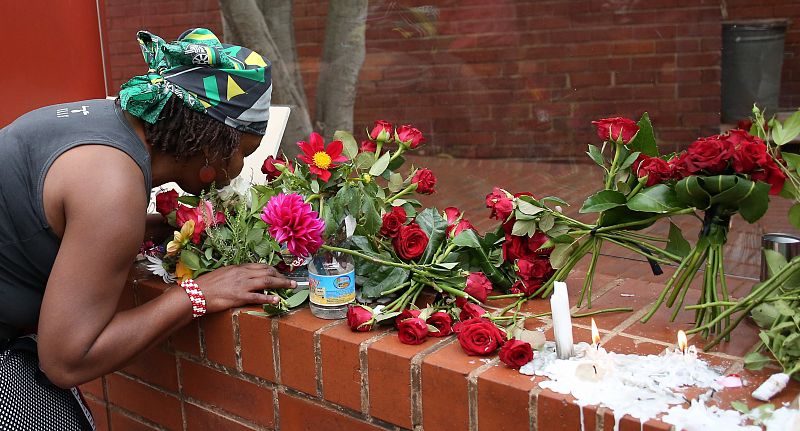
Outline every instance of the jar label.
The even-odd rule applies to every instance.
[[[322,306],[331,306],[347,304],[355,300],[355,279],[354,270],[347,273],[335,275],[321,275],[309,273],[309,280],[310,302]]]

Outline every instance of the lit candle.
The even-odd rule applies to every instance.
[[[593,318],[591,320],[591,328],[592,344],[590,348],[584,350],[583,356],[589,359],[600,359],[606,357],[606,350],[600,346],[600,336],[595,322]]]
[[[550,301],[557,356],[560,359],[567,359],[573,356],[573,336],[569,303],[566,283],[556,281],[554,284],[554,290],[551,296]]]
[[[688,340],[686,335],[684,331],[679,329],[678,334],[678,347],[680,351],[683,355],[685,355],[688,347]]]
[[[600,346],[600,336],[595,322],[593,318],[591,318],[591,324],[592,338],[593,346],[595,350],[599,350]]]

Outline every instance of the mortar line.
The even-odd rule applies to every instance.
[[[323,398],[323,386],[322,363],[322,351],[320,341],[320,337],[323,332],[332,327],[337,326],[342,322],[339,320],[334,320],[314,331],[312,336],[313,350],[315,365],[317,397]]]
[[[488,369],[496,366],[499,362],[499,358],[494,358],[471,371],[467,376],[468,388],[468,405],[469,427],[469,431],[479,431],[478,422],[478,387],[477,380],[480,374],[481,374]]]
[[[371,345],[393,333],[390,331],[386,331],[362,342],[359,346],[359,357],[360,379],[361,389],[360,394],[361,400],[361,411],[366,417],[371,418],[369,411],[370,407],[369,398],[370,391],[369,393],[368,358],[368,350]]]
[[[411,409],[411,416],[412,428],[416,430],[417,428],[422,429],[422,423],[423,417],[421,392],[422,388],[421,363],[426,357],[440,350],[455,341],[455,338],[448,337],[444,337],[431,346],[422,350],[414,355],[411,359],[410,363]]]

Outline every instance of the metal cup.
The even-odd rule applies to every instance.
[[[793,235],[781,233],[770,233],[762,235],[762,249],[767,249],[775,251],[779,253],[789,261],[800,254],[800,237]],[[762,250],[761,257],[761,267],[760,280],[763,281],[769,278],[769,273],[765,255]]]

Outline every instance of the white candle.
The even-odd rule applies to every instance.
[[[567,359],[573,356],[573,336],[569,303],[566,283],[556,281],[554,284],[554,290],[550,300],[556,349],[557,355],[559,359]]]

